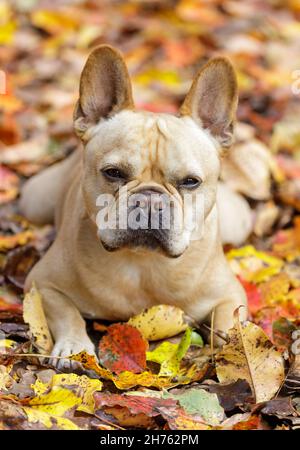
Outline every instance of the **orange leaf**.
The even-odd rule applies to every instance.
[[[105,367],[118,374],[124,371],[129,371],[135,373],[141,373],[146,367],[146,352],[148,348],[148,342],[143,337],[141,333],[133,326],[126,324],[115,324],[108,327],[107,334],[101,340],[99,346],[99,357],[101,364]]]

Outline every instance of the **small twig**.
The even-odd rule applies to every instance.
[[[211,325],[210,336],[210,340],[211,356],[212,364],[214,364],[214,330],[214,325],[215,311],[215,307],[212,312],[211,319]]]
[[[42,358],[61,359],[68,359],[68,357],[66,356],[62,357],[58,356],[46,355],[42,354],[30,353],[31,354],[14,353],[8,354],[10,353],[0,353],[0,358],[5,357],[9,358],[14,357],[35,357]]]
[[[218,336],[220,338],[226,342],[227,344],[229,341],[228,337],[223,334],[221,334],[221,332],[215,330],[211,330],[213,329],[207,325],[208,324],[203,323],[202,326],[211,332],[212,331],[214,335]]]

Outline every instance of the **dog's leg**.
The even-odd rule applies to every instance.
[[[253,214],[246,200],[239,194],[235,192],[228,186],[224,183],[220,182],[218,183],[217,198],[217,202],[219,221],[221,237],[223,244],[231,244],[238,246],[244,243],[252,231],[253,227]]]
[[[80,155],[80,151],[76,151],[64,160],[45,169],[28,180],[24,185],[22,189],[19,205],[20,212],[29,220],[34,223],[39,225],[53,223],[55,216],[55,210],[59,201],[63,194],[63,190],[72,172],[72,167],[79,161]]]
[[[247,313],[246,302],[242,297],[239,301],[235,300],[221,302],[215,309],[214,316],[214,320],[212,325],[214,330],[222,333],[227,334],[229,329],[233,327],[234,323],[234,312],[239,306],[243,305],[244,307],[239,309],[239,316],[241,321],[245,321],[247,317]],[[216,335],[214,337],[214,344],[218,346],[224,345],[226,341]]]
[[[43,300],[43,304],[48,324],[54,339],[55,343],[52,353],[53,358],[52,362],[60,368],[64,368],[68,369],[73,367],[77,364],[72,364],[72,361],[65,359],[57,359],[54,357],[60,357],[67,356],[78,353],[84,350],[88,353],[95,355],[95,351],[94,346],[87,334],[84,320],[79,312],[72,302],[62,293],[51,288],[43,288],[40,290]]]

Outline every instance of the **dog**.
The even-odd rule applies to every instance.
[[[233,312],[241,305],[240,315],[243,320],[247,315],[246,295],[241,285],[232,272],[224,255],[218,217],[217,195],[222,153],[231,146],[238,98],[235,72],[230,62],[224,57],[213,58],[198,72],[177,116],[168,114],[136,111],[134,107],[130,79],[124,60],[118,51],[107,45],[101,45],[90,54],[81,75],[79,97],[74,114],[74,128],[83,145],[64,161],[50,167],[29,180],[23,190],[20,207],[24,215],[33,222],[40,223],[55,221],[57,237],[42,259],[35,265],[27,277],[25,291],[29,290],[34,280],[42,295],[45,312],[55,343],[52,355],[62,357],[85,350],[94,354],[94,347],[87,333],[83,317],[125,322],[132,316],[153,305],[166,304],[178,306],[196,322],[209,320],[214,310],[214,329],[224,333],[233,326]],[[143,218],[141,228],[99,228],[97,200],[102,194],[110,197],[110,209],[118,210],[115,221],[120,222],[121,216],[116,204],[122,198],[132,214],[138,208]],[[177,216],[195,217],[190,211],[197,196],[202,200],[202,235],[195,239],[195,229],[188,225],[176,230],[171,227]],[[155,211],[158,224],[169,197],[172,201],[170,229],[149,228],[149,214]],[[135,195],[142,195],[144,200],[128,206]],[[189,203],[184,202],[185,195],[193,200]],[[216,344],[224,343],[216,336]]]

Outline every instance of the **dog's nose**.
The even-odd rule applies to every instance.
[[[150,189],[146,189],[133,194],[132,194],[129,200],[129,211],[136,211],[137,215],[134,214],[130,219],[130,224],[130,228],[138,227],[144,229],[157,229],[162,228],[163,223],[165,220],[164,216],[168,215],[168,198],[167,194],[154,190]],[[137,221],[139,225],[131,223],[132,221]]]
[[[166,202],[165,196],[166,195],[158,192],[158,191],[147,189],[149,190],[140,191],[137,195],[135,201],[136,199],[136,207],[143,208],[150,210],[159,212],[163,210]]]
[[[150,213],[151,212],[155,213],[156,212],[162,212],[166,206],[167,202],[166,194],[153,190],[148,189],[146,190],[140,191],[132,196],[131,203],[132,207],[143,209],[141,210],[146,210]]]

